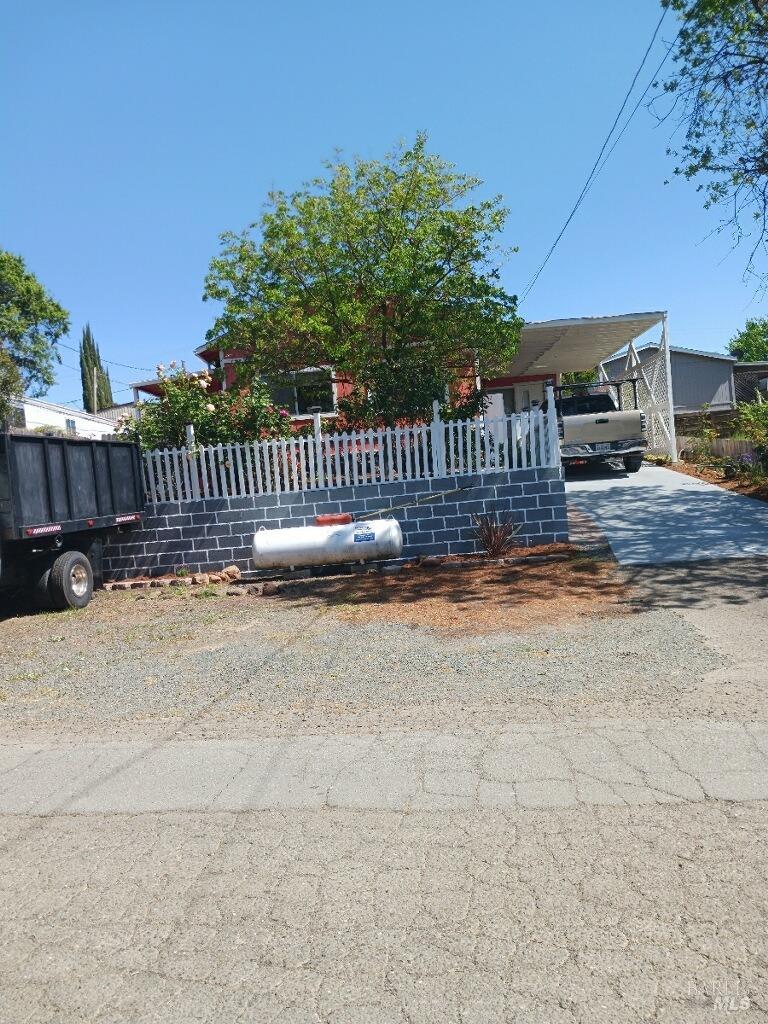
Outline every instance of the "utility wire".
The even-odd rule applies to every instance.
[[[114,365],[143,372],[152,373],[153,371],[148,368],[136,366],[119,362],[101,357],[103,362]],[[79,354],[79,349],[59,341],[57,345]]]
[[[595,179],[600,173],[635,115],[652,87],[678,40],[682,29],[681,29],[666,51],[643,92],[640,96],[621,129],[614,140],[610,148],[605,155],[592,180],[593,184]]]
[[[589,190],[601,166],[601,162],[628,102],[657,37],[667,12],[665,7],[656,25],[649,43],[609,131],[606,136],[582,189],[572,209],[542,262],[525,288],[520,299],[520,304],[525,301],[551,257]]]
[[[81,373],[81,368],[72,366],[63,362],[59,362],[58,365],[78,373]],[[114,383],[126,385],[126,386],[123,390],[130,390],[131,386],[132,386],[130,382],[115,379],[113,382],[110,378],[111,383]]]

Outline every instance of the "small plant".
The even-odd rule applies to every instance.
[[[210,585],[206,585],[194,591],[192,596],[199,598],[211,598],[219,596],[219,590],[215,587]]]
[[[713,422],[708,405],[704,405],[697,417],[692,436],[692,444],[689,449],[691,461],[697,464],[711,463],[713,459],[713,445],[718,436],[718,432]]]
[[[500,558],[510,553],[515,545],[515,540],[521,529],[521,524],[517,524],[508,517],[503,518],[498,515],[483,514],[473,516],[475,531],[484,550],[492,558]]]
[[[755,466],[764,472],[768,466],[768,403],[759,399],[754,402],[738,404],[738,425],[741,435],[753,443],[755,451]]]
[[[175,576],[181,578],[188,577],[190,574],[190,569],[185,565],[181,565],[176,567],[175,572]]]

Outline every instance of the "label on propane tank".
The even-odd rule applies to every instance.
[[[359,526],[355,528],[353,536],[354,543],[360,543],[373,542],[375,539],[374,531],[368,526]]]

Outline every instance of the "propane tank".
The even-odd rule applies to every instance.
[[[333,526],[311,526],[276,529],[259,528],[253,539],[253,564],[258,569],[300,567],[399,558],[403,548],[402,530],[395,519],[380,519]]]

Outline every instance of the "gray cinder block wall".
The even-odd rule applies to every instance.
[[[404,533],[404,559],[420,555],[472,553],[482,551],[474,532],[472,516],[479,513],[509,514],[521,524],[520,541],[528,545],[567,541],[565,487],[560,469],[546,468],[427,480],[373,484],[248,497],[162,503],[148,506],[142,528],[122,535],[104,551],[104,578],[122,579],[140,575],[161,575],[185,566],[192,572],[214,571],[235,563],[242,571],[252,570],[251,547],[254,532],[260,527],[273,528],[312,525],[316,514],[350,512],[358,516],[433,496],[431,501],[393,512]]]

